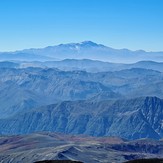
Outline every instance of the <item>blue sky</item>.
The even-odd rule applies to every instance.
[[[101,43],[114,48],[127,48],[133,50],[143,49],[149,51],[163,51],[163,0],[0,0],[0,51],[10,51],[28,48],[37,47],[35,48],[63,43],[76,42],[80,42],[86,40],[90,40],[99,43]]]

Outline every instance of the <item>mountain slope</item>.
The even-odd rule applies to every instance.
[[[95,100],[99,101],[103,100],[114,99],[114,100],[119,99],[126,97],[133,97],[146,96],[150,95],[153,96],[157,96],[163,98],[162,82],[163,78],[163,74],[160,72],[151,70],[141,69],[136,68],[112,72],[90,73],[83,71],[61,71],[57,69],[28,68],[24,69],[2,68],[0,70],[0,101],[1,105],[0,110],[0,117],[5,117],[10,116],[21,111],[30,109],[44,105],[54,104],[60,101],[71,100],[85,100],[90,99],[91,101]],[[160,87],[156,86],[159,85]]]
[[[82,77],[77,77],[77,74],[80,75],[80,72],[65,72],[54,69],[27,68],[29,69],[0,69],[0,101],[1,105],[0,110],[0,118],[10,116],[14,114],[23,110],[27,110],[32,108],[50,104],[55,103],[59,101],[70,100],[81,100],[88,99],[92,97],[101,92],[106,92],[110,93],[110,99],[114,94],[114,99],[116,94],[108,87],[97,81],[83,80],[87,75],[85,71]]]
[[[98,102],[86,101],[66,102],[62,102],[58,104],[46,106],[29,111],[21,113],[13,117],[6,119],[0,121],[0,132],[3,134],[19,134],[30,133],[38,131],[52,131],[65,133],[78,134],[83,134],[97,136],[118,136],[124,138],[130,139],[147,138],[152,138],[157,139],[163,137],[163,128],[162,124],[163,114],[163,100],[155,97],[147,97],[145,98],[139,98],[126,100],[108,101]]]

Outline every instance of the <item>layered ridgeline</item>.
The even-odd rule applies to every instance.
[[[0,62],[0,134],[23,134],[41,131],[60,132],[68,134],[81,134],[95,136],[116,136],[128,139],[149,138],[159,139],[163,137],[163,113],[162,115],[163,107],[163,62],[153,62],[156,61],[162,61],[162,53],[157,53],[140,51],[118,50],[113,49],[91,42],[85,42],[78,44],[69,44],[50,47],[43,49],[32,49],[10,53],[0,53],[0,60],[12,60]],[[116,61],[117,57],[122,62],[124,58],[128,62],[131,60],[140,62],[132,63],[110,63]],[[104,62],[90,59],[98,59],[103,60],[100,58],[106,58],[109,62]],[[152,60],[154,61],[138,61],[140,56],[142,60]]]
[[[132,99],[124,100],[93,102],[91,101],[72,101],[62,102],[55,104],[29,110],[30,111],[24,111],[8,118],[0,120],[0,128],[1,134],[23,134],[36,132],[41,131],[61,132],[63,133],[80,134],[96,136],[117,136],[122,138],[131,139],[148,138],[159,139],[163,137],[163,100],[156,97],[145,97]]]
[[[63,71],[56,69],[29,68],[24,69],[4,68],[0,68],[0,101],[1,105],[0,110],[0,118],[8,117],[13,115],[24,110],[29,110],[33,108],[38,107],[45,105],[53,104],[57,103],[61,101],[70,100],[72,101],[77,100],[89,100],[93,102],[97,102],[103,100],[115,100],[125,98],[133,98],[143,96],[156,96],[163,99],[163,73],[154,70],[150,70],[137,68],[128,69],[119,71],[109,72],[89,73],[85,71]]]
[[[162,132],[162,124],[163,114],[162,116],[163,105],[162,101],[163,95],[163,74],[161,71],[162,63],[152,62],[141,62],[134,64],[115,64],[100,62],[98,68],[104,64],[112,65],[112,71],[103,71],[89,72],[81,70],[82,64],[91,62],[92,68],[99,62],[97,61],[83,60],[66,60],[57,63],[63,63],[67,62],[71,65],[71,62],[83,63],[77,68],[65,71],[54,68],[50,68],[46,65],[21,68],[19,64],[24,64],[24,62],[1,62],[0,75],[0,134],[21,134],[44,131],[58,132],[76,134],[82,134],[96,136],[117,136],[128,139],[149,138],[159,139],[163,137]],[[34,62],[34,64],[41,64],[41,62]]]
[[[85,42],[78,43],[62,44],[55,46],[50,46],[45,48],[39,49],[29,49],[20,51],[12,52],[6,52],[0,53],[0,60],[7,60],[28,61],[50,61],[68,59],[91,59],[104,61],[115,62],[125,62],[123,63],[130,62],[135,62],[145,60],[159,61],[163,62],[163,52],[148,52],[141,50],[133,51],[126,49],[115,49],[99,44],[89,41],[83,41]]]
[[[150,69],[163,72],[163,62],[146,61],[142,61],[134,63],[128,64],[105,62],[100,61],[96,60],[82,59],[83,60],[71,59],[64,59],[66,60],[56,61],[48,61],[44,62],[34,61],[11,61],[1,61],[0,64],[0,68],[26,68],[30,67],[47,68],[57,68],[64,71],[72,71],[77,70],[91,72],[95,73],[96,72],[118,71],[127,69],[136,68],[141,68]]]

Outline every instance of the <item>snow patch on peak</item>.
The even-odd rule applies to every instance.
[[[84,41],[78,44],[82,45],[93,46],[99,46],[99,45],[91,41]]]

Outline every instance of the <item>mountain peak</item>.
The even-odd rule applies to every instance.
[[[87,48],[85,49],[92,48],[105,47],[104,45],[95,43],[96,42],[88,41],[82,41],[84,42],[75,43],[61,44],[58,46],[61,47],[73,49],[75,49],[79,50],[81,48]]]
[[[84,41],[79,44],[83,44],[94,45],[99,45],[97,43],[90,41]]]
[[[78,44],[81,44],[79,45],[90,47],[96,47],[103,46],[103,45],[95,43],[96,42],[88,41],[84,41]]]

